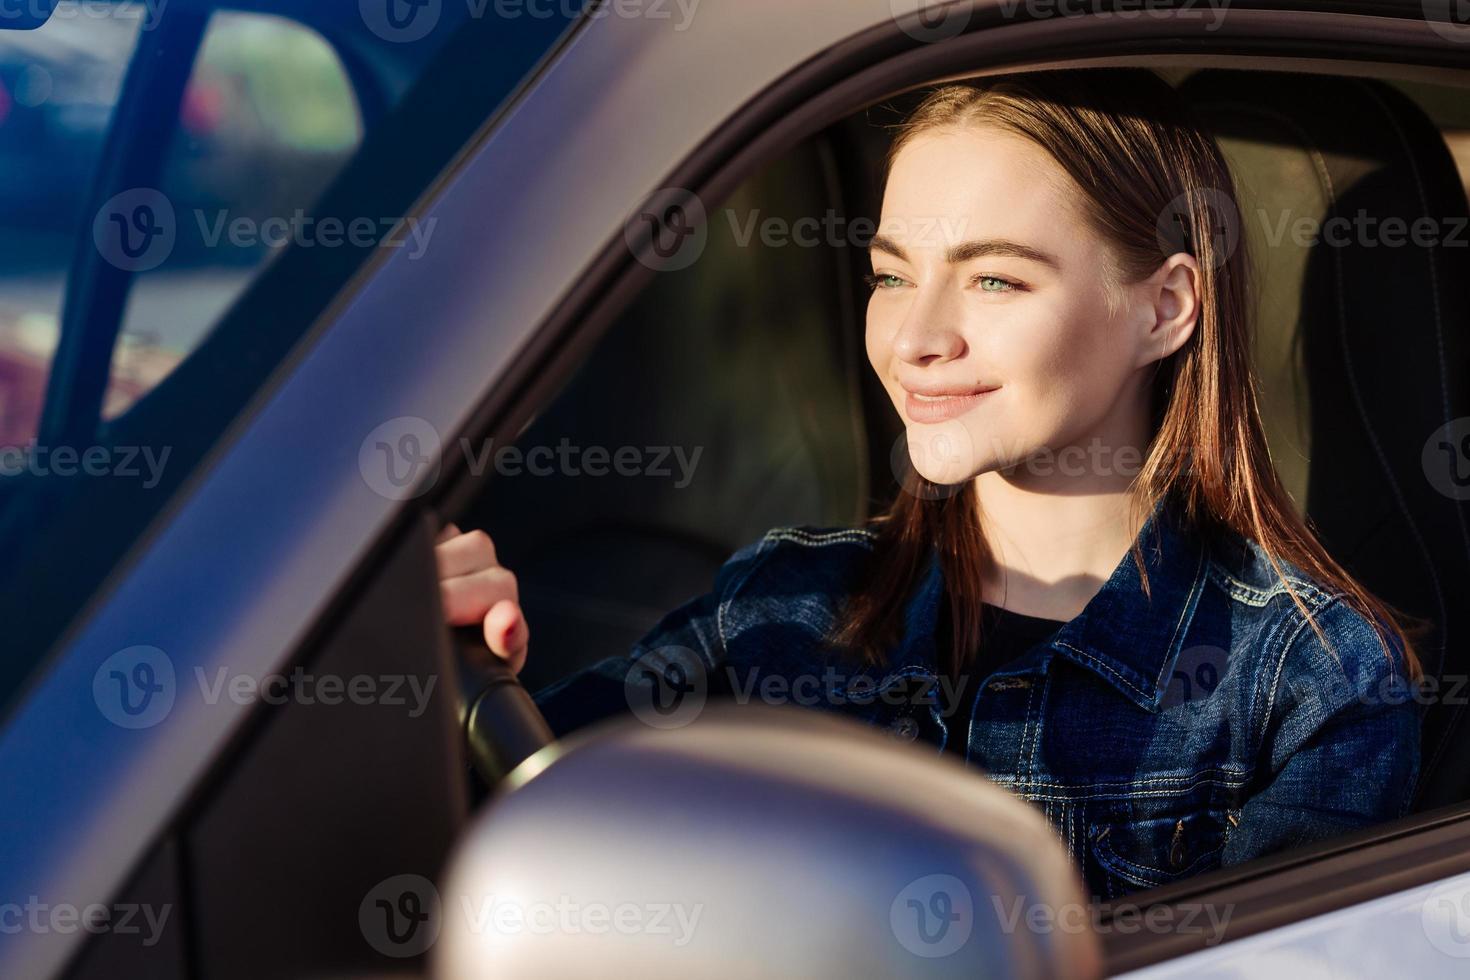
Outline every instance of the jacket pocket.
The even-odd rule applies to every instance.
[[[1144,818],[1128,817],[1098,820],[1090,825],[1090,849],[1092,857],[1103,873],[1104,898],[1114,898],[1127,893],[1168,884],[1219,866],[1227,834],[1226,811],[1204,810]]]

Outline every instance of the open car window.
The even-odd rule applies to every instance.
[[[14,176],[0,196],[5,259],[0,269],[0,542],[0,603],[15,623],[0,676],[0,704],[10,696],[220,437],[364,263],[384,249],[427,250],[432,234],[412,217],[415,205],[439,174],[565,32],[575,16],[476,18],[465,5],[448,5],[413,29],[369,15],[372,5],[283,2],[244,12],[205,2],[168,5],[62,3],[48,23],[34,31],[0,33],[0,151]]]

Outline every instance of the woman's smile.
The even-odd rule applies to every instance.
[[[915,423],[933,423],[951,419],[967,412],[994,391],[1000,390],[998,385],[993,387],[933,389],[918,390],[904,387],[906,394],[904,411],[909,420]]]

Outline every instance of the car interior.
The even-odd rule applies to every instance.
[[[608,477],[589,490],[587,477],[521,473],[492,480],[468,521],[491,532],[504,564],[516,572],[536,642],[523,682],[532,690],[634,644],[662,614],[703,589],[726,557],[773,526],[849,526],[878,512],[898,488],[891,459],[900,430],[862,349],[866,255],[855,235],[851,247],[779,247],[754,237],[743,247],[737,230],[754,215],[792,221],[832,213],[847,222],[879,214],[879,169],[888,134],[913,92],[860,112],[808,141],[750,180],[710,218],[710,240],[700,260],[685,270],[661,272],[517,441],[526,446],[679,446],[704,449],[692,480]],[[1337,560],[1379,597],[1436,627],[1420,641],[1423,663],[1448,691],[1468,669],[1454,598],[1470,581],[1470,534],[1462,507],[1424,478],[1421,449],[1431,433],[1470,410],[1466,381],[1470,250],[1448,241],[1437,249],[1310,246],[1259,215],[1325,219],[1364,212],[1370,220],[1433,218],[1452,229],[1466,220],[1466,182],[1445,139],[1470,121],[1444,94],[1366,78],[1208,69],[1172,72],[1191,106],[1218,135],[1238,183],[1261,294],[1256,340],[1261,408],[1274,460],[1297,504]],[[1421,805],[1429,807],[1470,797],[1470,762],[1450,750],[1462,713],[1447,697],[1427,714]],[[1376,285],[1385,279],[1405,285],[1388,294]]]
[[[897,422],[862,348],[867,256],[857,235],[840,246],[785,247],[741,236],[749,220],[833,217],[842,234],[879,211],[879,167],[890,128],[923,93],[911,89],[855,111],[770,162],[709,210],[709,246],[690,268],[658,273],[575,365],[560,365],[565,380],[516,437],[515,446],[633,447],[645,455],[678,447],[697,462],[686,484],[675,467],[634,477],[494,473],[465,511],[441,516],[492,533],[502,563],[516,573],[535,639],[522,682],[530,691],[631,646],[668,610],[705,590],[728,555],[776,525],[853,526],[892,500]],[[1470,105],[1456,88],[1413,79],[1166,65],[1160,69],[1215,131],[1234,169],[1261,288],[1257,341],[1260,400],[1274,460],[1295,500],[1337,560],[1384,600],[1433,624],[1418,652],[1445,696],[1427,708],[1418,812],[1470,802],[1462,691],[1470,662],[1457,600],[1470,588],[1470,533],[1462,505],[1425,477],[1426,442],[1447,423],[1470,415],[1470,205]],[[451,690],[433,698],[437,729],[377,708],[288,706],[263,710],[132,878],[125,895],[182,907],[159,953],[128,948],[118,935],[93,938],[71,968],[72,977],[371,973],[386,962],[361,942],[356,899],[388,873],[440,871],[475,802]],[[235,300],[209,335],[157,386],[101,430],[120,446],[164,430],[186,458],[200,459],[365,259],[346,249],[332,256],[282,255]],[[403,212],[499,100],[471,99],[445,110],[446,96],[474,87],[469,59],[444,59],[415,80],[413,66],[375,64],[345,43],[338,48],[356,81],[364,113],[382,120],[316,202],[318,213]],[[426,542],[438,530],[426,521],[409,544],[379,553],[355,600],[305,644],[300,659],[321,672],[390,669],[426,677],[450,671]],[[1258,214],[1324,218],[1363,212],[1380,220],[1429,218],[1463,236],[1426,249],[1296,244]],[[39,499],[24,483],[5,487],[6,534],[26,553],[25,525],[88,505],[88,487]],[[76,587],[90,592],[132,540],[121,530],[97,548],[93,571]],[[107,528],[81,521],[59,526],[44,548],[78,551]],[[42,562],[13,562],[44,585],[75,573]],[[159,508],[159,495],[114,503],[144,518]],[[27,630],[60,630],[60,612],[34,617]],[[198,404],[208,421],[174,422],[180,406]],[[454,124],[425,128],[428,111],[454,114]],[[527,69],[505,50],[508,77]],[[296,313],[272,320],[289,295]]]

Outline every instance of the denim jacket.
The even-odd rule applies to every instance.
[[[881,668],[863,668],[821,646],[875,541],[873,529],[777,528],[735,553],[719,570],[713,590],[671,611],[624,657],[605,661],[542,690],[536,699],[558,734],[628,708],[649,723],[667,728],[692,720],[710,695],[808,705],[840,712],[937,752],[951,739],[962,739],[966,762],[1039,808],[1074,859],[1095,898],[1105,900],[1402,815],[1409,805],[1419,766],[1419,709],[1406,680],[1401,647],[1393,643],[1390,662],[1367,620],[1288,562],[1281,565],[1337,652],[1325,649],[1257,544],[1234,534],[1222,540],[1185,530],[1168,500],[1156,507],[1139,532],[1153,597],[1145,597],[1132,555],[1126,554],[1098,593],[1052,637],[970,687],[970,703],[942,713],[945,687],[938,674],[934,627],[945,589],[936,552],[906,606],[904,638]]]

